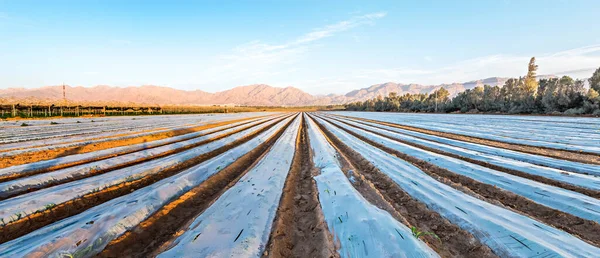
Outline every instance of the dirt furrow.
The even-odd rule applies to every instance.
[[[170,242],[183,233],[185,228],[200,214],[207,208],[221,195],[232,186],[252,167],[264,156],[293,120],[291,120],[273,136],[253,150],[246,154],[224,169],[162,208],[135,228],[110,243],[98,257],[145,257],[154,256],[168,246]]]
[[[450,186],[458,189],[462,186],[466,187],[482,197],[488,199],[488,202],[495,203],[496,200],[503,205],[523,214],[527,215],[542,222],[581,238],[596,246],[600,246],[600,224],[589,220],[583,219],[573,215],[544,206],[524,197],[501,189],[495,186],[483,183],[462,175],[456,174],[450,171],[427,162],[413,157],[365,138],[351,131],[333,124],[336,127],[354,136],[371,145],[411,163],[421,170],[437,180]]]
[[[349,160],[351,165],[357,169],[356,173],[362,174],[367,182],[373,185],[376,190],[388,201],[401,216],[407,220],[410,226],[415,226],[422,232],[431,231],[441,238],[441,242],[430,236],[425,238],[428,244],[443,257],[497,257],[489,248],[478,241],[473,235],[448,221],[436,212],[429,210],[426,205],[416,200],[404,191],[388,177],[363,157],[343,143],[315,119],[316,124],[335,147],[342,154]]]
[[[323,216],[318,197],[318,192],[313,177],[318,173],[312,161],[308,139],[306,121],[303,121],[296,142],[296,150],[291,169],[286,180],[281,200],[266,249],[262,257],[339,257],[333,243],[333,237],[329,232]]]
[[[133,181],[127,182],[117,185],[92,193],[84,195],[74,200],[59,204],[44,211],[28,215],[23,217],[18,220],[8,223],[1,228],[0,240],[0,244],[19,237],[57,221],[80,213],[90,208],[98,205],[114,198],[125,195],[140,188],[147,186],[165,178],[172,176],[186,169],[216,156],[236,147],[248,141],[256,136],[272,127],[286,118],[281,118],[277,122],[263,128],[240,139],[206,154],[200,155],[194,158],[181,163],[174,167],[164,170],[159,173]]]
[[[372,130],[357,127],[340,119],[332,118],[336,121],[343,123],[354,128],[372,133],[401,143],[432,152],[446,156],[458,159],[492,169],[494,170],[540,182],[545,184],[554,186],[580,193],[596,198],[600,198],[600,191],[593,190],[573,185],[563,182],[551,179],[538,175],[534,175],[520,171],[503,167],[485,162],[461,156],[457,154],[451,153],[428,147],[422,145],[386,135]],[[385,131],[385,128],[376,127]],[[419,139],[428,140],[418,137],[414,137]],[[394,131],[386,130],[392,132]]]
[[[360,120],[379,124],[398,128],[423,133],[461,141],[475,143],[495,147],[527,153],[577,162],[600,165],[600,155],[592,153],[571,151],[528,145],[497,141],[471,136],[443,132],[426,129],[398,124],[363,118],[358,118],[349,116],[335,115],[347,119]]]
[[[27,191],[8,196],[0,197],[0,201],[24,194],[53,186],[70,182],[106,173],[116,170],[135,165],[152,160],[171,155],[203,145],[218,140],[225,138],[229,136],[262,124],[272,120],[267,120],[256,124],[248,126],[243,126],[227,134],[214,137],[208,139],[197,143],[180,148],[170,150],[153,156],[149,156],[136,160],[118,165],[109,169],[102,169],[94,170],[89,173],[83,174],[60,180],[56,180],[42,185],[34,186],[27,189]],[[230,127],[222,129],[225,130],[230,128]],[[198,136],[199,138],[206,134]],[[97,161],[96,159],[89,162]]]
[[[4,158],[0,160],[0,168],[4,168],[17,165],[28,164],[30,163],[78,154],[86,153],[111,148],[124,146],[154,141],[204,130],[233,123],[240,122],[256,118],[255,116],[250,118],[246,118],[213,123],[192,128],[182,129],[176,129],[171,131],[138,137],[95,143],[83,146],[78,146],[27,153],[22,154],[8,158]],[[64,165],[54,167],[47,171],[55,170],[71,166],[77,165],[82,163],[74,163],[70,164]],[[104,157],[108,158],[123,154],[123,153]],[[6,181],[3,177],[1,180]]]
[[[55,136],[47,138],[12,142],[6,143],[8,144],[22,142],[36,141],[45,140],[52,140],[60,138],[66,138],[67,140],[61,143],[73,143],[86,141],[91,140],[96,140],[104,138],[102,137],[93,137],[88,139],[80,140],[76,139],[74,140],[70,140],[67,138],[74,137],[84,136],[90,134],[97,133],[99,132],[89,132],[85,131],[85,132],[63,136]],[[148,133],[150,132],[163,130],[168,129],[163,127],[159,127],[150,129],[143,130],[130,132],[120,133],[115,129],[110,129],[106,131],[103,131],[100,133],[115,132],[115,134],[109,137],[119,137],[144,133]],[[4,149],[0,150],[0,153],[9,151],[20,150],[45,146],[45,144],[35,144],[30,146],[20,147],[16,147]],[[65,132],[61,130],[55,133],[60,133]],[[53,127],[55,125],[49,125]],[[0,146],[4,144],[3,142]]]

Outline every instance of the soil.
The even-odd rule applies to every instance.
[[[485,162],[461,156],[456,154],[443,151],[407,141],[397,138],[385,135],[375,131],[363,128],[360,129],[395,141],[421,149],[425,150],[446,156],[458,159],[492,169],[498,171],[528,179],[569,190],[587,195],[596,198],[600,198],[600,191],[593,190],[573,185],[560,181],[547,178],[543,176],[529,174],[524,172],[495,165]],[[359,128],[341,120],[333,119],[352,127]],[[385,128],[377,128],[385,130]],[[419,138],[425,140],[427,139]],[[387,131],[394,132],[389,130]]]
[[[333,125],[375,147],[412,164],[433,178],[471,196],[529,217],[578,237],[592,245],[600,247],[600,224],[544,206],[526,198],[434,165],[360,136],[356,131],[362,130],[382,136],[394,141],[513,175],[577,192],[600,199],[600,192],[516,170],[510,169],[413,143],[367,129],[362,129],[346,121],[351,121],[388,131],[382,125],[468,142],[590,164],[600,164],[600,155],[508,143],[463,135],[447,133],[380,121],[336,115],[309,114],[303,118],[295,144],[296,148],[290,170],[286,179],[281,198],[262,257],[340,257],[337,251],[339,247],[325,222],[314,177],[321,173],[312,160],[313,154],[309,143],[306,117],[320,117],[328,121],[336,121],[349,125],[349,129]],[[271,118],[256,125],[248,125],[255,117],[212,123],[188,129],[181,129],[140,137],[131,132],[132,138],[50,151],[33,152],[0,161],[0,168],[111,148],[152,141],[204,130],[220,126],[234,127],[231,123],[242,122],[235,131],[222,136],[214,137],[193,145],[148,157],[115,167],[29,189],[29,192],[109,172],[200,146],[270,121],[274,123],[227,145],[149,176],[110,187],[55,206],[47,210],[28,215],[0,227],[0,244],[9,241],[113,199],[172,176],[245,143],[293,114],[264,116]],[[406,227],[414,227],[423,232],[432,232],[440,238],[429,235],[420,238],[442,257],[499,257],[507,254],[496,254],[472,234],[449,221],[423,203],[413,198],[389,177],[337,137],[322,124],[314,121],[336,151],[342,170],[357,191],[370,203],[387,212]],[[172,247],[174,240],[186,231],[190,224],[253,167],[269,150],[293,122],[289,121],[271,137],[207,180],[183,194],[174,198],[144,221],[107,245],[98,257],[152,257]],[[0,178],[0,182],[47,172],[129,153],[123,152],[91,160],[85,160],[28,173]]]
[[[290,121],[272,137],[218,173],[212,176],[204,182],[163,207],[149,218],[127,233],[111,242],[98,257],[148,257],[153,256],[165,250],[176,237],[182,234],[189,224],[221,195],[238,181],[266,153],[291,123]]]
[[[26,153],[8,158],[4,158],[0,160],[0,168],[4,168],[17,165],[27,164],[39,161],[48,160],[71,155],[91,152],[111,148],[131,145],[153,141],[200,131],[233,123],[254,119],[255,117],[247,118],[213,123],[192,128],[180,129],[139,137],[135,137],[124,139],[114,140],[86,145],[63,148]],[[76,163],[57,166],[45,171],[54,170],[83,163],[79,163]],[[104,158],[108,158],[123,154],[121,153],[104,157]],[[11,179],[0,178],[0,182]],[[87,163],[88,161],[83,162]]]
[[[368,181],[372,183],[379,192],[385,197],[388,202],[392,203],[395,209],[413,226],[424,232],[433,232],[442,240],[440,241],[430,236],[425,237],[427,243],[437,252],[443,257],[497,257],[487,246],[479,242],[473,235],[448,221],[436,212],[429,210],[426,205],[414,199],[404,191],[391,179],[383,173],[358,153],[351,149],[337,138],[322,125],[318,123],[317,124],[327,137],[331,143],[349,159],[352,165],[358,169]]]
[[[262,257],[339,257],[334,245],[333,236],[330,234],[322,212],[318,197],[318,191],[313,177],[320,172],[314,166],[308,139],[306,121],[303,121],[296,143],[296,150],[291,169],[286,180],[283,193],[266,250]]]
[[[248,129],[255,126],[268,122],[269,121],[265,121],[254,125],[247,126],[243,126],[231,132],[221,136],[213,137],[203,141],[177,149],[173,149],[153,156],[147,156],[143,158],[116,166],[108,169],[100,169],[83,175],[75,176],[61,180],[57,180],[44,184],[33,186],[24,191],[10,196],[0,197],[0,201],[6,199],[19,195],[35,191],[57,185],[79,180],[90,177],[102,174],[119,169],[126,167],[131,166],[159,158],[174,154],[197,147],[208,143],[214,141],[227,137],[234,134]],[[95,159],[91,161],[81,162],[82,163],[97,161],[99,159]],[[225,130],[230,128],[230,127],[222,129]],[[19,176],[20,178],[24,176]]]
[[[502,142],[465,135],[448,133],[415,127],[392,123],[379,121],[368,119],[351,117],[338,115],[340,117],[356,120],[360,120],[398,128],[423,133],[461,141],[475,143],[495,147],[538,155],[577,162],[600,165],[600,155],[592,153],[580,152],[542,147],[527,145]]]
[[[577,236],[596,246],[600,246],[600,224],[594,221],[583,219],[567,213],[544,206],[524,197],[515,194],[501,189],[495,186],[483,183],[462,175],[456,174],[450,171],[427,162],[416,158],[369,140],[355,133],[340,127],[337,127],[371,145],[411,163],[435,179],[439,177],[448,179],[456,184],[449,184],[444,180],[439,180],[453,187],[457,184],[466,187],[487,199],[498,201],[504,205],[521,213],[526,214],[542,222]]]
[[[65,203],[59,204],[52,208],[43,212],[28,215],[16,221],[7,224],[2,227],[2,234],[0,234],[0,244],[22,236],[28,233],[57,221],[80,213],[88,209],[115,198],[124,195],[168,177],[175,175],[184,170],[236,147],[246,142],[275,125],[274,123],[245,137],[211,152],[201,155],[155,174],[133,181],[127,182],[104,189],[97,192],[88,194],[76,199]],[[281,117],[280,121],[285,119]]]

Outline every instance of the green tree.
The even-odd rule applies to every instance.
[[[590,85],[590,88],[595,90],[596,92],[600,92],[600,68],[598,68],[588,80]]]
[[[503,103],[503,101],[501,93],[501,88],[498,86],[491,87],[490,85],[484,85],[484,91],[483,98],[482,111],[487,112],[496,112],[501,111]]]
[[[502,112],[508,112],[518,105],[519,101],[519,87],[521,80],[519,79],[513,78],[509,78],[505,83],[503,87],[502,86],[501,95],[502,95],[504,100],[503,102],[504,104],[502,108]]]

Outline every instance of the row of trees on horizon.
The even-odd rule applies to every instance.
[[[578,115],[587,114],[600,115],[600,68],[598,68],[588,80],[590,88],[586,89],[584,80],[575,80],[567,75],[562,77],[536,80],[536,72],[538,67],[535,63],[535,56],[530,61],[527,75],[519,78],[512,78],[506,81],[502,87],[485,85],[466,90],[451,98],[449,92],[442,87],[430,94],[409,94],[399,95],[394,92],[385,97],[379,97],[361,102],[354,102],[345,105],[346,110],[355,111],[380,111],[403,112],[433,112],[492,113],[523,114],[555,114]]]

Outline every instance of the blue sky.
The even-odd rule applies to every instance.
[[[588,77],[600,64],[600,0],[495,1],[491,0],[455,1],[234,1],[74,1],[12,1],[0,0],[0,88],[19,87],[36,87],[62,84],[87,86],[102,85],[120,86],[159,85],[191,90],[198,89],[212,92],[224,90],[237,86],[262,83],[280,87],[293,86],[314,94],[341,93],[379,83],[389,82],[432,84],[461,82],[495,76],[517,76],[525,74],[529,57],[537,56],[540,74],[567,74],[576,77]]]

